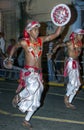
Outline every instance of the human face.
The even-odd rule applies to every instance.
[[[29,33],[30,37],[31,37],[35,39],[38,37],[39,33],[39,27],[36,26],[36,28],[35,26],[32,30],[31,29]]]

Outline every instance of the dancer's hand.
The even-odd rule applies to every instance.
[[[8,69],[12,69],[13,65],[13,59],[7,58],[5,59],[4,59],[3,63],[4,67]]]

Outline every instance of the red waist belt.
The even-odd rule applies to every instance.
[[[25,83],[24,78],[25,77],[30,75],[31,71],[29,70],[26,72],[25,73],[22,69],[20,72],[20,84],[25,87]],[[33,71],[37,73],[40,74],[40,78],[42,81],[42,70],[38,68],[30,66],[25,65],[24,68],[24,69],[28,69],[33,68],[35,70]]]
[[[40,74],[41,72],[42,74],[42,70],[36,67],[29,66],[25,65],[24,68],[26,69],[30,69],[30,68],[34,69],[34,72],[36,72]],[[28,70],[29,72],[31,71],[29,70]]]
[[[67,73],[68,70],[67,71],[68,68],[68,61],[69,63],[68,59],[65,64],[64,71],[64,76],[65,78],[68,74],[68,71]],[[72,63],[72,68],[75,69],[77,68],[77,61],[73,60]]]

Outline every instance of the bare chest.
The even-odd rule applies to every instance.
[[[27,50],[29,54],[33,56],[33,58],[38,59],[40,56],[41,58],[42,52],[42,46],[39,44],[29,44],[31,45],[27,47]]]

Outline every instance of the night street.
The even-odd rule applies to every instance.
[[[77,109],[75,110],[67,109],[64,104],[63,100],[65,92],[65,87],[60,86],[58,87],[51,87],[47,88],[45,85],[45,91],[47,90],[46,94],[45,95],[44,102],[40,109],[34,114],[31,120],[31,122],[33,126],[33,130],[84,130],[84,89],[81,89],[78,93],[76,97],[73,102]],[[24,128],[22,125],[22,121],[24,120],[25,114],[20,112],[17,108],[13,108],[12,105],[12,99],[15,94],[15,89],[17,88],[17,84],[19,83],[12,81],[0,81],[0,130],[28,130],[28,128]]]
[[[0,130],[61,130],[84,130],[84,0],[0,0]],[[34,128],[27,128],[32,126]],[[44,91],[42,90],[44,86]],[[24,89],[24,91],[21,90]]]

